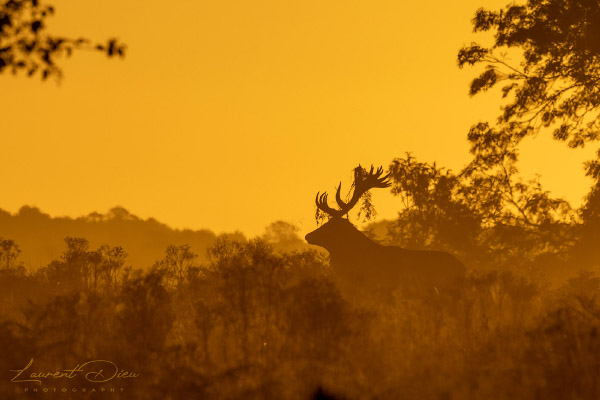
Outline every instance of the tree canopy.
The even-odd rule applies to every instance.
[[[54,35],[47,31],[47,19],[55,13],[55,8],[38,0],[0,0],[0,73],[9,71],[15,74],[22,72],[31,77],[37,74],[44,80],[52,76],[59,80],[62,76],[62,71],[58,63],[59,58],[71,56],[74,50],[80,50],[84,49],[103,52],[109,57],[125,57],[125,46],[112,37],[104,43],[94,43],[85,37],[73,38]]]
[[[469,136],[475,154],[490,153],[490,148],[502,147],[504,151],[495,154],[495,160],[487,156],[486,162],[496,162],[505,157],[516,159],[516,146],[524,137],[538,133],[543,127],[551,130],[555,139],[567,142],[570,147],[583,147],[586,143],[597,141],[600,136],[600,49],[600,3],[595,0],[528,0],[525,5],[510,5],[498,12],[480,8],[472,21],[475,32],[492,32],[494,36],[493,45],[486,47],[474,42],[463,48],[458,53],[458,63],[460,67],[467,65],[484,65],[484,71],[471,82],[470,94],[474,95],[502,84],[502,97],[507,99],[495,126],[483,122],[472,126]],[[587,174],[596,178],[600,177],[600,165],[597,160],[587,164]],[[514,50],[521,52],[522,56],[518,66],[509,61],[508,52],[512,55]]]

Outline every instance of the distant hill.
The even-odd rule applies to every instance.
[[[127,264],[139,268],[147,268],[163,257],[167,246],[189,244],[194,252],[198,254],[200,262],[205,260],[206,249],[215,242],[217,235],[209,230],[182,230],[174,229],[152,218],[144,220],[130,213],[122,207],[114,207],[106,215],[95,212],[83,217],[76,218],[62,217],[53,217],[43,213],[36,207],[24,206],[15,215],[0,209],[0,238],[14,240],[22,250],[21,259],[29,267],[36,269],[59,257],[65,249],[64,237],[85,237],[93,250],[103,243],[112,246],[122,246],[128,254]],[[234,238],[245,239],[242,233],[233,233]]]

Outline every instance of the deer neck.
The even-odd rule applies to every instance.
[[[381,246],[374,242],[358,230],[355,235],[342,241],[337,242],[335,246],[329,249],[330,256],[332,263],[347,263],[361,259],[366,254],[370,254],[374,248]]]

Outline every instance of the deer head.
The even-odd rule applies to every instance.
[[[327,193],[317,193],[315,201],[317,208],[326,214],[330,217],[329,221],[314,231],[306,235],[305,239],[308,243],[321,246],[330,251],[341,245],[346,246],[360,237],[364,237],[347,219],[343,218],[358,202],[363,195],[369,190],[373,188],[386,188],[392,184],[388,181],[389,174],[382,176],[384,168],[380,167],[375,171],[373,165],[368,172],[359,165],[354,171],[353,193],[351,199],[347,202],[343,201],[341,197],[341,181],[336,190],[336,201],[339,208],[336,209],[329,206]]]

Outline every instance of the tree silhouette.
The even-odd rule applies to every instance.
[[[475,154],[481,152],[486,148],[503,147],[505,155],[516,158],[516,146],[526,136],[535,134],[543,128],[552,129],[554,139],[567,142],[570,147],[583,147],[585,143],[597,140],[600,136],[600,41],[600,3],[594,0],[530,0],[524,5],[510,5],[501,11],[478,10],[473,20],[474,32],[494,32],[494,43],[489,48],[473,43],[461,49],[458,55],[458,63],[460,67],[479,64],[485,66],[485,71],[472,81],[470,89],[471,95],[487,90],[502,82],[502,97],[510,99],[504,106],[495,126],[483,122],[473,126],[468,134]],[[508,49],[522,52],[522,59],[519,65],[512,64],[505,53]],[[600,163],[596,160],[587,164],[587,173],[594,177],[600,176]]]
[[[55,13],[54,7],[38,0],[4,0],[0,5],[0,73],[9,71],[15,74],[22,72],[31,77],[38,73],[44,81],[51,76],[59,80],[62,76],[62,71],[57,63],[57,59],[71,56],[74,50],[85,49],[103,52],[109,57],[118,56],[122,58],[125,54],[125,46],[113,38],[104,43],[95,44],[85,38],[71,38],[53,35],[46,30],[47,26],[46,20]]]
[[[288,252],[294,250],[298,250],[306,248],[306,243],[299,237],[298,233],[300,229],[298,226],[284,221],[275,221],[267,226],[263,235],[262,238],[276,250],[282,253]]]
[[[501,11],[478,10],[473,20],[474,32],[494,32],[494,42],[488,48],[475,43],[460,49],[458,56],[459,68],[468,65],[481,65],[486,69],[471,83],[470,94],[474,95],[503,83],[502,96],[507,99],[495,125],[485,122],[478,123],[470,129],[468,138],[471,143],[472,161],[462,174],[470,180],[469,190],[480,203],[498,211],[503,220],[497,237],[512,238],[513,244],[529,242],[546,253],[564,253],[566,259],[579,268],[598,267],[597,239],[600,235],[598,189],[600,185],[600,149],[597,158],[586,163],[586,174],[594,180],[584,205],[578,210],[572,210],[564,200],[550,198],[537,181],[521,182],[517,179],[518,145],[524,137],[536,134],[541,131],[551,131],[555,140],[564,141],[573,149],[600,139],[600,46],[598,39],[600,32],[600,2],[589,0],[528,0],[525,5],[510,5]],[[508,55],[520,55],[520,62],[517,66],[509,60]],[[533,241],[518,239],[525,230]],[[515,226],[520,226],[521,233],[515,233]]]
[[[6,239],[2,239],[0,236],[0,270],[15,270],[23,267],[23,263],[18,263],[17,260],[21,252],[19,246],[12,240]]]
[[[90,250],[88,239],[67,237],[65,241],[67,248],[59,260],[54,260],[47,266],[40,269],[37,273],[59,293],[75,289],[95,293],[101,292],[108,293],[114,292],[127,280],[130,269],[124,267],[127,254],[121,246],[111,247],[103,244],[96,250]]]
[[[156,263],[155,264],[154,268],[158,270],[163,271],[168,284],[172,286],[181,285],[185,280],[190,278],[193,271],[197,269],[198,267],[195,262],[197,255],[191,251],[191,246],[186,244],[187,245],[174,246],[172,245],[167,247],[165,257]]]
[[[577,228],[577,241],[574,247],[573,255],[575,261],[586,267],[596,267],[600,266],[600,249],[598,245],[600,241],[600,180],[597,180],[591,191],[586,197],[586,201],[579,213],[581,219],[581,223]]]
[[[577,237],[577,214],[566,201],[552,197],[536,179],[528,182],[519,179],[515,165],[505,162],[495,166],[480,166],[474,161],[457,174],[433,164],[418,162],[410,153],[404,157],[395,159],[390,166],[390,178],[392,182],[392,193],[401,199],[401,208],[396,221],[388,226],[388,240],[393,244],[411,248],[441,249],[458,254],[471,266],[522,267],[543,256],[563,254],[571,249]]]

